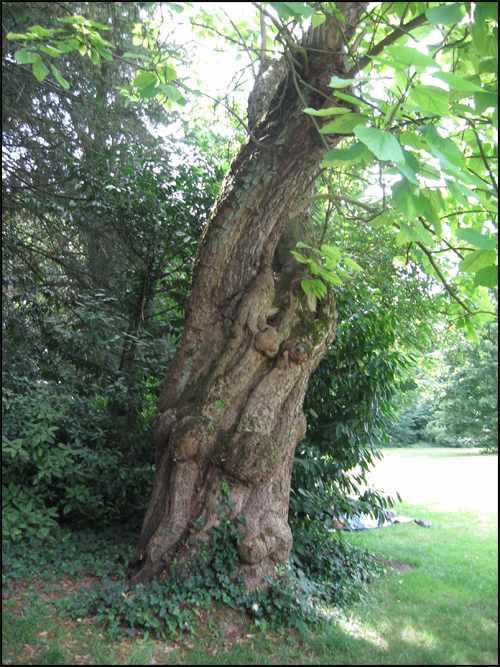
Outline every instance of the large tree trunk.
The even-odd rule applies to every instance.
[[[203,526],[200,537],[221,518],[215,511],[222,499],[222,481],[229,483],[236,513],[245,516],[244,538],[239,547],[240,569],[250,590],[262,582],[262,574],[272,574],[275,564],[287,561],[292,545],[292,535],[287,521],[291,473],[295,448],[307,432],[302,405],[309,378],[335,335],[336,311],[331,293],[317,304],[307,300],[300,286],[305,270],[290,253],[298,241],[311,242],[312,228],[306,213],[290,220],[291,209],[307,188],[326,150],[296,91],[292,75],[283,62],[281,82],[269,103],[269,113],[252,129],[261,146],[249,140],[233,162],[225,180],[196,257],[184,332],[162,392],[154,427],[156,447],[156,472],[153,492],[142,529],[138,549],[129,565],[138,570],[131,582],[144,581],[166,570],[175,553],[193,537],[195,521]],[[307,71],[301,74],[311,87],[301,87],[307,106],[320,108],[326,99],[314,89],[328,95],[331,76],[345,73],[343,49],[338,30],[328,23],[308,37],[318,50],[310,50]],[[342,3],[347,25],[344,34],[355,25],[362,10],[362,3]]]

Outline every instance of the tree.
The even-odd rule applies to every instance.
[[[190,137],[184,143],[153,140],[148,128],[160,119],[168,125],[170,113],[155,104],[131,104],[115,89],[126,81],[132,68],[117,58],[98,69],[92,59],[69,50],[58,70],[71,89],[45,78],[41,81],[13,55],[7,40],[3,53],[2,101],[4,158],[2,188],[2,385],[3,389],[2,470],[9,482],[5,495],[4,535],[22,537],[26,532],[44,538],[58,527],[55,520],[79,526],[122,519],[133,514],[149,495],[154,449],[151,427],[159,388],[180,334],[191,262],[218,185],[219,171],[199,141],[196,159],[186,160]],[[3,26],[18,31],[59,18],[63,21],[80,12],[109,26],[117,51],[125,53],[132,43],[139,8],[106,3],[3,3]],[[142,38],[148,37],[148,25],[144,20]],[[15,408],[29,404],[33,412]]]
[[[426,433],[434,437],[436,443],[446,446],[471,446],[482,447],[484,451],[498,451],[498,322],[491,322],[486,325],[484,331],[480,333],[480,341],[476,345],[460,337],[454,345],[443,351],[442,358],[442,367],[434,399],[432,419],[426,428]]]
[[[134,584],[165,572],[174,556],[186,561],[196,549],[196,540],[209,540],[209,529],[221,521],[217,509],[229,485],[235,513],[243,516],[239,569],[251,589],[289,555],[293,539],[287,521],[291,472],[295,447],[305,434],[306,422],[302,407],[309,377],[334,338],[337,313],[332,287],[363,267],[316,235],[311,213],[316,201],[326,199],[362,224],[397,227],[396,245],[406,246],[406,261],[418,260],[422,269],[444,283],[445,293],[436,299],[437,307],[459,315],[459,323],[474,335],[472,318],[490,311],[484,288],[494,282],[496,247],[492,233],[496,192],[492,108],[496,105],[495,37],[491,30],[495,10],[485,3],[477,4],[470,26],[465,21],[466,4],[385,3],[372,9],[365,3],[344,2],[335,4],[279,3],[259,5],[263,38],[259,55],[259,71],[250,100],[247,125],[249,139],[231,165],[197,251],[183,334],[162,392],[155,421],[156,467],[154,487],[135,556],[131,560]],[[349,198],[349,193],[315,185],[323,168],[349,167],[357,162],[366,166],[368,180],[376,174],[382,196],[379,205]],[[175,98],[183,82],[166,81],[166,68],[153,61],[131,84],[138,95]],[[404,44],[415,31],[443,27],[429,56]],[[394,82],[383,101],[368,77],[355,76],[375,62],[379,73],[390,71]],[[283,56],[275,61],[267,59],[265,26],[283,46]],[[457,124],[456,136],[442,136],[436,127],[444,116]],[[451,283],[448,277],[458,266],[451,260],[438,261],[444,250],[458,258],[461,275]],[[427,69],[450,89],[419,82]],[[334,150],[345,136],[352,137],[347,151]],[[294,29],[307,19],[312,21],[301,38]],[[475,111],[460,101],[474,96]],[[429,185],[444,174],[447,185]],[[368,81],[364,90],[348,89]],[[426,163],[430,156],[441,170]],[[469,197],[478,203],[470,212]],[[342,259],[348,270],[337,267]],[[373,161],[378,171],[369,173]]]

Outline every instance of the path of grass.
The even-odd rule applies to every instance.
[[[223,617],[216,611],[206,620],[198,637],[185,637],[170,641],[117,639],[85,617],[78,622],[58,620],[49,600],[56,594],[53,582],[32,581],[12,592],[4,602],[2,618],[3,664],[357,664],[498,664],[497,599],[498,512],[496,504],[485,509],[466,509],[449,501],[457,483],[466,472],[454,463],[461,459],[471,471],[471,462],[478,460],[485,481],[497,464],[497,457],[446,456],[448,474],[433,495],[434,502],[423,505],[403,505],[398,512],[432,521],[434,527],[427,529],[411,524],[394,525],[380,530],[364,531],[348,536],[355,545],[367,547],[387,562],[387,575],[369,586],[371,599],[353,609],[349,615],[340,615],[339,620],[313,632],[260,632],[236,614],[233,618]],[[431,471],[427,479],[434,479],[432,467],[439,456],[423,457],[421,451],[414,455],[405,451],[399,458],[410,462],[412,470]],[[400,483],[410,474],[403,462],[395,471]],[[490,481],[482,487],[487,496]],[[426,463],[418,469],[417,459]]]

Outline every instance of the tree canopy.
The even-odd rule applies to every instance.
[[[322,109],[303,108],[323,136],[343,135],[342,147],[330,152],[325,141],[324,170],[343,183],[365,179],[361,201],[339,192],[335,185],[312,196],[329,200],[336,210],[376,229],[393,228],[396,245],[406,252],[406,261],[416,261],[420,269],[438,279],[446,288],[438,307],[447,308],[455,322],[474,338],[474,323],[491,317],[486,288],[497,284],[496,254],[497,176],[497,6],[493,3],[382,3],[368,6],[359,22],[353,45],[348,47],[349,70],[344,78],[333,77],[329,84],[335,102],[326,101]],[[8,38],[23,46],[13,54],[19,64],[31,66],[36,81],[52,78],[63,90],[72,87],[56,66],[70,53],[78,51],[96,63],[135,63],[135,75],[124,82],[121,91],[131,103],[154,100],[169,107],[188,104],[187,97],[209,95],[201,86],[191,89],[179,75],[184,55],[179,48],[155,49],[140,23],[134,30],[133,49],[117,51],[107,38],[109,26],[81,15],[57,18],[60,28],[36,26],[24,33],[9,32]],[[166,21],[189,21],[200,37],[218,36],[217,49],[223,48],[224,40],[245,55],[255,76],[269,69],[282,48],[297,65],[293,72],[297,82],[307,71],[307,55],[300,47],[300,30],[319,27],[327,20],[342,21],[342,9],[326,3],[271,3],[249,7],[241,26],[222,9],[211,12],[190,3],[160,3],[169,15]],[[310,264],[313,276],[303,286],[320,297],[323,292],[321,277],[338,285],[343,281],[334,251],[325,270],[316,261]],[[219,100],[248,132],[252,119],[245,122],[228,98]],[[235,89],[241,88],[241,75],[234,75]],[[250,132],[250,141],[260,141]],[[307,205],[307,198],[295,207]],[[357,105],[351,110],[345,102]]]

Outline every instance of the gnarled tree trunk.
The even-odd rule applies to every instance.
[[[287,561],[292,545],[292,535],[287,521],[291,473],[295,448],[307,432],[302,405],[309,378],[335,335],[336,311],[331,293],[316,304],[307,300],[300,286],[305,270],[290,253],[298,241],[311,242],[312,228],[306,213],[291,220],[290,213],[307,188],[326,150],[311,119],[302,112],[303,106],[287,63],[281,64],[280,83],[273,95],[264,94],[269,110],[252,130],[259,143],[249,140],[230,167],[197,254],[187,309],[184,333],[162,391],[154,427],[156,447],[156,469],[154,487],[137,550],[129,565],[138,570],[131,582],[144,581],[166,570],[172,558],[193,534],[193,523],[201,517],[202,535],[219,520],[216,510],[223,496],[221,484],[225,480],[231,488],[231,499],[248,523],[239,550],[241,572],[250,590],[261,582],[263,574],[272,574],[275,564]],[[324,104],[331,76],[344,74],[344,51],[339,30],[327,22],[309,36],[308,63],[300,75],[310,86],[300,86],[307,106],[318,108]],[[344,34],[354,27],[362,10],[362,3],[342,3],[346,22]],[[259,83],[266,85],[265,73]]]

